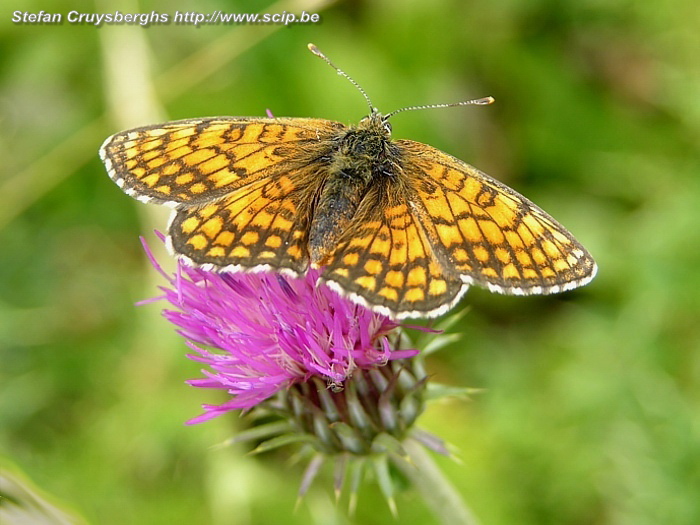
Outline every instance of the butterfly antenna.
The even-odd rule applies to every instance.
[[[398,113],[407,111],[451,107],[471,105],[488,105],[494,102],[494,98],[489,96],[482,98],[454,103],[442,104],[436,104],[404,107],[394,111],[384,116],[384,119],[387,120],[394,115]]]
[[[363,88],[353,79],[343,71],[332,63],[313,43],[309,43],[307,47],[312,53],[322,59],[336,71],[340,75],[344,77],[352,83],[361,93],[367,102],[370,108],[371,113],[376,113],[377,109],[373,106],[369,97]]]

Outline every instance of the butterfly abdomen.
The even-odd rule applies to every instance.
[[[366,190],[366,184],[340,173],[331,176],[322,190],[314,210],[309,232],[309,251],[311,262],[315,264],[320,264],[324,257],[330,254],[336,246],[338,238],[350,224]]]

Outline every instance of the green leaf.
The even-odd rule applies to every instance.
[[[290,432],[292,429],[291,425],[285,421],[279,421],[260,425],[240,432],[228,439],[215,447],[221,448],[243,442],[261,439]]]
[[[315,442],[315,438],[307,434],[285,434],[271,439],[270,439],[262,443],[248,454],[253,455],[268,451],[287,445],[295,443],[309,443],[311,444]]]

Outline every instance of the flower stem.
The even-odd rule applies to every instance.
[[[406,439],[403,444],[411,460],[412,464],[402,461],[395,462],[396,466],[407,476],[414,486],[421,494],[426,503],[443,524],[479,525],[479,522],[473,513],[465,503],[453,484],[448,480],[432,459],[429,451],[425,449],[423,445],[412,439]]]

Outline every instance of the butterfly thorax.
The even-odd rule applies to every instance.
[[[394,167],[397,157],[396,146],[391,143],[390,129],[377,112],[362,120],[358,126],[345,130],[338,136],[329,155],[328,177],[322,188],[316,204],[309,232],[309,249],[311,262],[322,267],[324,259],[332,254],[340,237],[350,224],[369,188],[381,178],[396,176]]]

